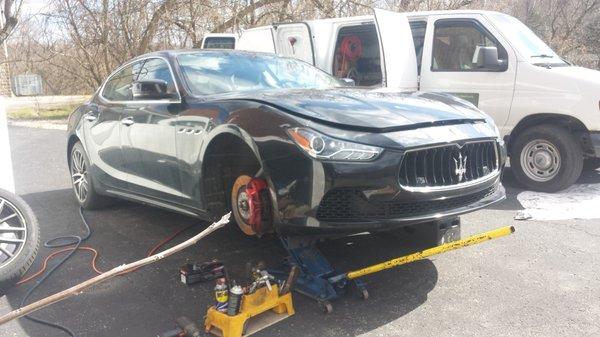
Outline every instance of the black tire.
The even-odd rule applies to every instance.
[[[514,174],[517,180],[528,189],[536,191],[547,192],[556,192],[564,189],[570,186],[578,179],[581,174],[583,166],[583,152],[581,146],[571,134],[566,130],[558,126],[543,124],[544,125],[535,126],[525,130],[517,136],[511,148],[511,158],[510,163]],[[553,163],[558,162],[555,169],[546,178],[537,176],[542,170],[538,170],[533,164],[529,164],[529,168],[523,166],[523,164],[527,165],[527,157],[533,162],[533,156],[527,154],[531,148],[530,144],[538,142],[551,146],[553,151],[547,152],[557,157],[549,160]]]
[[[0,296],[4,295],[6,291],[22,278],[31,266],[37,254],[39,246],[39,225],[36,217],[32,210],[21,198],[10,192],[0,189],[0,219],[3,219],[13,214],[17,214],[4,222],[1,226],[19,227],[25,229],[23,235],[23,230],[13,232],[7,231],[0,231],[0,245],[3,249],[0,252]],[[2,243],[2,238],[7,239],[25,239],[21,246],[6,243]],[[7,250],[12,256],[6,255]]]
[[[592,171],[596,170],[600,168],[600,158],[587,158],[584,162],[584,168],[582,168],[586,171]]]
[[[76,200],[82,208],[88,210],[101,208],[107,205],[110,199],[108,197],[98,194],[95,188],[93,178],[89,172],[90,164],[86,151],[80,142],[76,142],[73,146],[69,155],[69,167],[71,176],[71,180],[74,194]],[[76,152],[80,153],[85,167],[83,167],[83,177],[87,187],[85,190],[85,197],[80,189],[81,185],[76,183],[78,181],[75,175],[77,170],[82,168],[81,165],[76,163]]]

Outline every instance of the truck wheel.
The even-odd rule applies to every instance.
[[[0,297],[21,278],[27,271],[36,257],[39,245],[39,226],[36,218],[30,207],[19,197],[7,191],[0,189]]]
[[[583,167],[583,152],[580,145],[567,130],[553,125],[540,125],[529,128],[517,136],[511,151],[511,166],[516,179],[528,189],[543,192],[557,192],[570,186],[579,178]]]
[[[81,143],[77,141],[72,148],[69,157],[69,165],[73,190],[77,201],[83,209],[97,209],[105,206],[108,202],[108,198],[97,193],[93,184],[93,180],[89,171],[90,166],[88,157]]]

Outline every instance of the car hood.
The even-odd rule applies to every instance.
[[[296,89],[292,90],[275,90],[233,93],[219,97],[223,99],[240,99],[256,101],[272,106],[291,114],[323,123],[347,128],[383,132],[394,131],[436,125],[468,123],[485,120],[486,116],[469,103],[449,95],[423,92],[409,93],[362,89],[333,89],[327,90]]]

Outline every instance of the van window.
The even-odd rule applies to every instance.
[[[475,55],[478,46],[497,46],[499,59],[507,61],[507,52],[490,33],[474,20],[441,20],[436,22],[435,26],[433,47],[432,64],[431,69],[434,71],[477,71]]]
[[[235,38],[233,37],[206,37],[204,40],[203,45],[203,49],[235,49]]]
[[[351,26],[343,27],[339,30],[336,42],[332,73],[339,78],[352,78],[355,82],[357,86],[369,86],[380,85],[382,81],[379,41],[374,24],[365,24],[358,26]]]
[[[414,21],[410,22],[410,26],[413,38],[413,43],[414,43],[417,60],[418,75],[420,74],[421,68],[423,49],[426,29],[427,25],[426,21]]]

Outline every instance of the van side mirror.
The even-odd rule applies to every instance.
[[[162,80],[152,80],[143,80],[134,82],[132,88],[132,95],[134,100],[153,100],[168,99],[174,96],[168,92],[168,85],[166,81]]]
[[[343,84],[348,87],[352,87],[356,86],[355,80],[351,78],[342,78],[340,79]]]
[[[477,69],[497,71],[505,70],[507,66],[506,61],[502,60],[499,60],[497,47],[491,46],[477,46],[475,52],[473,63],[477,64],[476,65]]]

